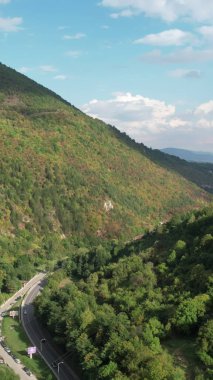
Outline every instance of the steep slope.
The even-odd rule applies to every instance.
[[[72,234],[102,236],[131,236],[146,227],[150,227],[160,220],[166,219],[176,211],[198,206],[209,199],[207,195],[177,174],[168,171],[156,164],[126,143],[114,133],[114,129],[101,122],[88,117],[53,93],[13,70],[1,64],[0,69],[0,137],[1,171],[1,212],[3,217],[0,227],[1,233],[12,234],[19,229],[40,232],[55,231],[68,236]]]
[[[137,143],[124,133],[119,132],[118,130],[114,128],[114,132],[116,136],[117,136],[129,146],[130,146],[137,151],[141,152],[145,156],[157,164],[169,170],[169,171],[178,173],[185,178],[190,181],[194,183],[208,192],[213,193],[213,163],[207,163],[189,162],[176,156],[165,153],[160,150],[156,149],[152,149],[147,147],[142,143]]]
[[[185,178],[193,182],[210,193],[213,193],[213,164],[209,163],[203,163],[189,162],[183,159],[176,157],[172,155],[166,154],[158,150],[145,149],[147,156],[155,162],[170,170],[177,172]]]

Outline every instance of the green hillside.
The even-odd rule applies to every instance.
[[[189,162],[184,159],[180,158],[157,149],[148,148],[143,143],[137,143],[124,133],[120,132],[114,128],[115,134],[127,144],[137,151],[141,152],[144,156],[148,158],[153,162],[163,167],[172,172],[178,173],[185,178],[190,181],[196,184],[196,185],[210,193],[213,193],[213,163],[203,162]]]
[[[36,301],[38,313],[43,323],[48,326],[57,342],[65,346],[66,351],[80,363],[85,379],[128,380],[211,380],[213,376],[213,275],[213,207],[200,212],[189,213],[185,216],[173,219],[168,223],[160,226],[137,241],[122,245],[115,242],[97,246],[91,250],[81,248],[72,252],[72,256],[61,264],[62,268],[50,278],[47,286]]]
[[[169,170],[156,162],[141,150],[141,146],[126,138],[114,128],[87,116],[52,92],[4,65],[0,64],[0,261],[1,265],[0,288],[4,291],[11,291],[19,285],[19,281],[29,278],[35,269],[48,259],[50,267],[54,259],[66,256],[71,246],[82,243],[89,245],[99,240],[117,238],[126,240],[142,233],[162,221],[167,220],[176,213],[203,206],[210,200],[210,195],[187,180],[173,170]]]
[[[178,210],[199,206],[208,199],[207,195],[176,174],[167,171],[131,147],[114,133],[114,129],[101,122],[88,117],[53,93],[13,70],[1,65],[0,70],[0,118],[1,184],[1,206],[4,216],[0,231],[13,233],[15,229],[24,229],[40,231],[57,231],[66,235],[75,234],[89,234],[113,237],[123,235],[130,236],[144,228],[152,226],[157,222],[168,217]],[[111,201],[113,208],[107,212],[105,202]]]

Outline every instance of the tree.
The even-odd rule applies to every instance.
[[[209,300],[209,296],[206,294],[202,294],[204,295],[199,295],[195,297],[192,300],[191,298],[187,299],[180,303],[178,307],[177,308],[173,322],[177,327],[186,332],[189,332],[191,327],[193,327],[198,324],[199,319],[205,314],[206,308],[206,304]]]
[[[197,342],[198,348],[198,354],[203,363],[207,366],[213,366],[213,319],[211,319],[202,326],[199,331],[198,336]]]

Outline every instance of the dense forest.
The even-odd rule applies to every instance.
[[[0,233],[11,237],[21,230],[25,230],[34,234],[45,235],[49,232],[56,232],[62,236],[100,236],[104,238],[125,238],[134,236],[162,221],[166,220],[177,211],[183,211],[204,205],[211,197],[174,170],[168,170],[165,166],[149,157],[141,145],[135,143],[112,127],[87,116],[52,92],[37,84],[28,78],[0,64],[0,169],[1,199],[0,208],[1,216]]]
[[[39,269],[58,270],[49,280],[48,285],[37,302],[37,311],[42,320],[54,334],[56,341],[75,357],[80,365],[85,379],[128,380],[152,380],[211,379],[213,375],[212,349],[213,323],[211,318],[212,298],[212,275],[213,225],[212,206],[202,211],[191,212],[211,203],[212,195],[203,190],[211,191],[213,183],[213,166],[192,164],[136,143],[114,127],[87,116],[52,92],[0,63],[0,303],[17,289]],[[188,213],[183,217],[177,216],[183,212]],[[189,357],[188,353],[193,351],[195,356]],[[184,341],[185,349],[180,348]]]
[[[203,206],[212,200],[212,196],[194,184],[176,172],[175,168],[168,168],[146,153],[151,151],[142,144],[138,144],[111,126],[87,116],[54,93],[4,65],[0,63],[0,301],[9,293],[14,291],[39,268],[52,269],[55,261],[68,256],[72,250],[83,246],[87,248],[100,244],[105,240],[117,239],[125,241],[145,232],[162,222],[168,220],[177,212],[182,212]],[[209,174],[202,181],[207,181]]]
[[[124,244],[117,241],[106,242],[91,250],[84,247],[72,251],[69,258],[58,263],[58,271],[49,279],[48,284],[36,302],[37,312],[43,322],[53,334],[57,342],[65,347],[66,351],[78,358],[85,379],[98,379],[119,380],[124,379],[145,380],[169,380],[184,379],[209,380],[213,378],[213,321],[212,317],[213,303],[213,207],[201,211],[189,213],[182,217],[174,217],[168,223],[159,225],[155,230],[146,233],[141,239]],[[185,350],[181,349],[181,342],[185,344]]]

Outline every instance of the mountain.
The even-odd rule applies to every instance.
[[[209,204],[213,197],[201,188],[212,182],[207,171],[184,161],[138,144],[112,126],[89,117],[54,93],[4,65],[0,64],[0,303],[39,269],[53,270],[57,261],[59,269],[66,261],[67,267],[57,273],[61,280],[60,285],[53,277],[51,286],[58,291],[68,285],[74,272],[80,281],[68,288],[68,293],[53,302],[49,326],[59,323],[55,330],[69,333],[68,350],[74,350],[72,345],[77,339],[78,357],[91,378],[128,379],[131,370],[134,378],[160,379],[159,372],[165,380],[169,372],[171,378],[181,379],[181,371],[174,367],[172,358],[161,346],[161,341],[170,331],[177,304],[192,299],[192,312],[198,306],[198,317],[205,315],[208,300],[205,296],[209,271],[201,265],[209,264],[208,257],[210,236],[198,239],[204,228],[197,229],[198,240],[193,241],[193,259],[198,267],[191,274],[189,251],[193,238],[186,237],[187,248],[179,236],[181,230],[177,230],[174,243],[169,239],[179,214]],[[126,246],[123,242],[139,235],[149,236],[139,241],[146,246],[139,246],[141,256],[137,250],[137,241]],[[202,293],[190,293],[196,278]],[[103,307],[99,308],[91,291],[88,298],[89,287],[94,290],[98,301]],[[197,255],[201,242],[206,249],[201,252],[202,262]],[[173,267],[174,262],[185,274],[184,278]],[[96,243],[92,261],[89,248]],[[105,347],[99,359],[99,343]],[[146,232],[157,226],[156,235]],[[173,216],[170,229],[164,225]],[[129,262],[117,261],[124,255]],[[66,329],[65,320],[70,322],[71,329]],[[40,314],[45,311],[40,304]],[[93,376],[94,371],[99,371],[98,376]],[[182,290],[185,280],[189,281]],[[212,233],[209,228],[205,235]],[[154,314],[158,309],[160,316]],[[75,296],[70,302],[69,296]],[[164,237],[161,242],[161,231]],[[47,298],[46,311],[49,303]]]
[[[71,256],[61,263],[61,268],[50,278],[46,288],[36,302],[38,315],[54,337],[79,363],[83,371],[83,379],[164,380],[189,380],[212,379],[212,350],[213,318],[212,310],[213,280],[212,276],[213,266],[213,207],[207,209],[173,218],[168,223],[161,225],[138,240],[127,244],[106,243],[90,250],[81,248],[74,250]]]
[[[212,199],[207,193],[190,182],[176,171],[167,167],[147,153],[147,148],[134,142],[109,125],[89,117],[54,93],[21,74],[1,64],[0,69],[0,159],[1,197],[0,210],[1,214],[0,231],[2,236],[14,239],[18,236],[23,241],[23,236],[27,236],[28,244],[27,251],[31,253],[41,249],[40,238],[49,234],[60,236],[61,240],[79,238],[128,238],[142,232],[158,223],[171,217],[174,213],[198,207]]]
[[[209,163],[213,163],[213,153],[208,152],[192,151],[183,149],[173,148],[165,148],[160,150],[163,152],[181,158],[188,161],[198,162]]]
[[[99,120],[92,119],[54,93],[21,74],[1,64],[0,69],[0,262],[1,266],[0,279],[1,298],[5,292],[12,291],[33,274],[37,268],[46,265],[51,269],[56,259],[70,254],[76,245],[90,246],[100,240],[117,238],[126,240],[144,232],[163,221],[170,219],[172,215],[203,206],[212,200],[212,196],[187,179],[192,167],[188,166],[185,178],[175,168],[168,165],[167,155],[160,153],[165,159],[165,163],[157,158],[155,152],[147,148],[142,144],[137,144],[126,135]]]

